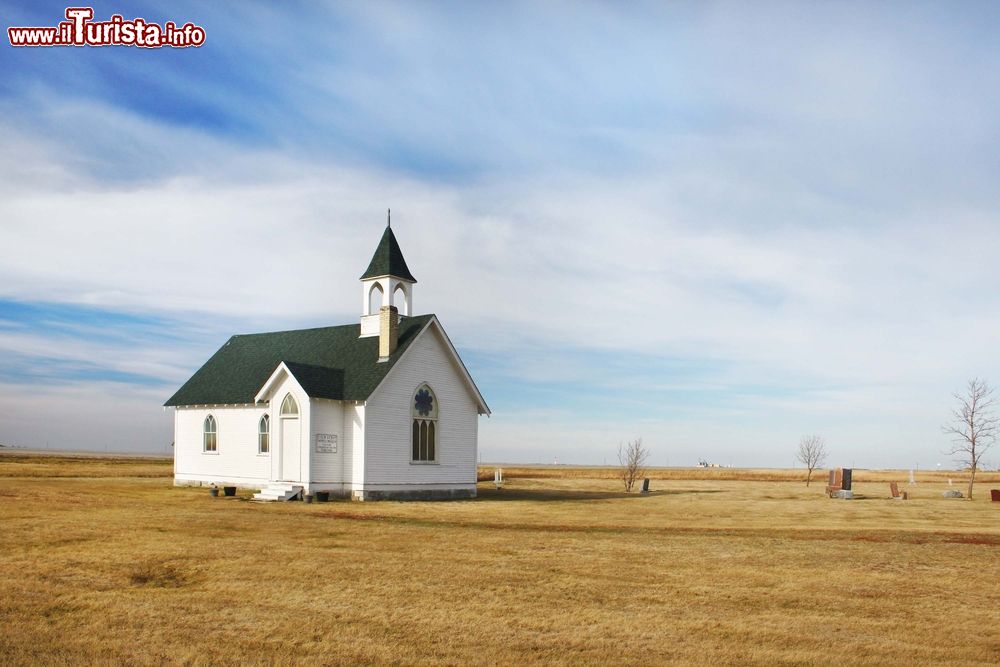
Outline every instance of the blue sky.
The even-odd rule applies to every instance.
[[[823,434],[837,465],[950,467],[942,430],[957,391],[974,375],[1000,380],[996,343],[1000,329],[1000,188],[1000,50],[992,33],[1000,13],[995,3],[507,3],[117,3],[94,3],[95,16],[198,23],[208,35],[199,49],[67,48],[0,51],[0,444],[162,452],[172,437],[162,403],[230,334],[352,322],[360,313],[360,276],[380,235],[386,207],[417,283],[415,310],[438,313],[495,412],[480,428],[484,460],[601,463],[625,440],[642,436],[659,464],[789,465],[801,434]],[[5,25],[56,25],[66,5],[0,2]]]

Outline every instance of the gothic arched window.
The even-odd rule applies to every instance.
[[[217,424],[214,416],[208,415],[204,421],[203,430],[203,452],[217,452]]]
[[[367,314],[379,314],[381,306],[383,305],[383,287],[378,283],[374,283],[371,288],[368,295]]]
[[[269,415],[265,414],[261,418],[259,422],[258,436],[259,454],[265,454],[269,453],[269,421]]]
[[[393,303],[397,308],[400,315],[407,316],[411,314],[409,311],[409,303],[406,290],[401,282],[396,287],[393,293]]]
[[[438,413],[438,407],[436,398],[429,385],[423,384],[418,388],[413,397],[411,405],[412,425],[412,461],[427,462],[436,462],[436,436]]]
[[[289,392],[284,399],[281,405],[280,412],[280,416],[285,417],[291,417],[298,416],[299,410],[297,403],[293,396]]]

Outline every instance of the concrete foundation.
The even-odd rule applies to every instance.
[[[404,501],[451,500],[476,498],[476,489],[425,489],[423,490],[377,490],[353,491],[353,500],[366,501],[377,501],[381,500]]]

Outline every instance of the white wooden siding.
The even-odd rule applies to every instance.
[[[310,480],[315,483],[328,482],[344,482],[344,462],[347,455],[345,451],[344,424],[344,407],[341,401],[311,399],[309,406],[312,426],[308,444],[311,450],[312,463]],[[331,434],[337,437],[337,453],[325,453],[316,451],[317,434]]]
[[[352,489],[360,489],[363,485],[365,438],[365,425],[366,411],[365,406],[344,402],[344,429],[345,451],[344,455],[345,469],[344,482],[350,484]]]
[[[239,406],[235,407],[190,408],[182,407],[175,409],[175,429],[174,460],[175,476],[179,481],[234,482],[247,484],[266,483],[270,478],[271,455],[258,455],[258,421],[268,410],[262,406]],[[210,414],[214,416],[217,426],[217,453],[203,452],[203,432],[204,420]],[[272,432],[274,423],[272,416]]]
[[[175,479],[180,482],[226,482],[248,486],[263,486],[277,478],[281,443],[281,427],[279,415],[281,401],[287,393],[292,393],[299,405],[301,438],[301,462],[302,478],[307,479],[310,464],[309,451],[310,406],[308,397],[295,380],[287,375],[275,386],[268,405],[204,407],[180,407],[175,410],[175,430],[174,463]],[[205,417],[211,413],[215,418],[217,423],[217,453],[203,453],[203,426]],[[265,455],[258,454],[258,427],[260,418],[266,413],[270,415],[270,452]]]
[[[366,490],[374,485],[475,484],[476,472],[478,411],[475,398],[449,352],[436,324],[431,324],[411,345],[402,359],[398,361],[381,385],[367,401],[363,480]],[[438,401],[439,416],[436,431],[436,463],[415,463],[411,461],[411,404],[415,391],[423,382],[430,386]]]

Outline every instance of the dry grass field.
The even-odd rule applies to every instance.
[[[1000,503],[989,503],[989,487],[1000,487],[1000,476],[985,474],[973,501],[943,499],[947,481],[936,474],[921,475],[909,501],[889,501],[887,479],[905,482],[905,473],[858,473],[855,501],[830,500],[822,495],[823,480],[809,488],[786,473],[723,469],[729,476],[705,477],[702,471],[654,473],[653,494],[624,496],[608,471],[510,469],[503,491],[483,482],[477,501],[396,503],[256,504],[243,491],[235,498],[211,498],[204,489],[171,487],[169,461],[25,456],[0,454],[0,664],[504,664],[709,664],[994,665],[1000,662]]]

